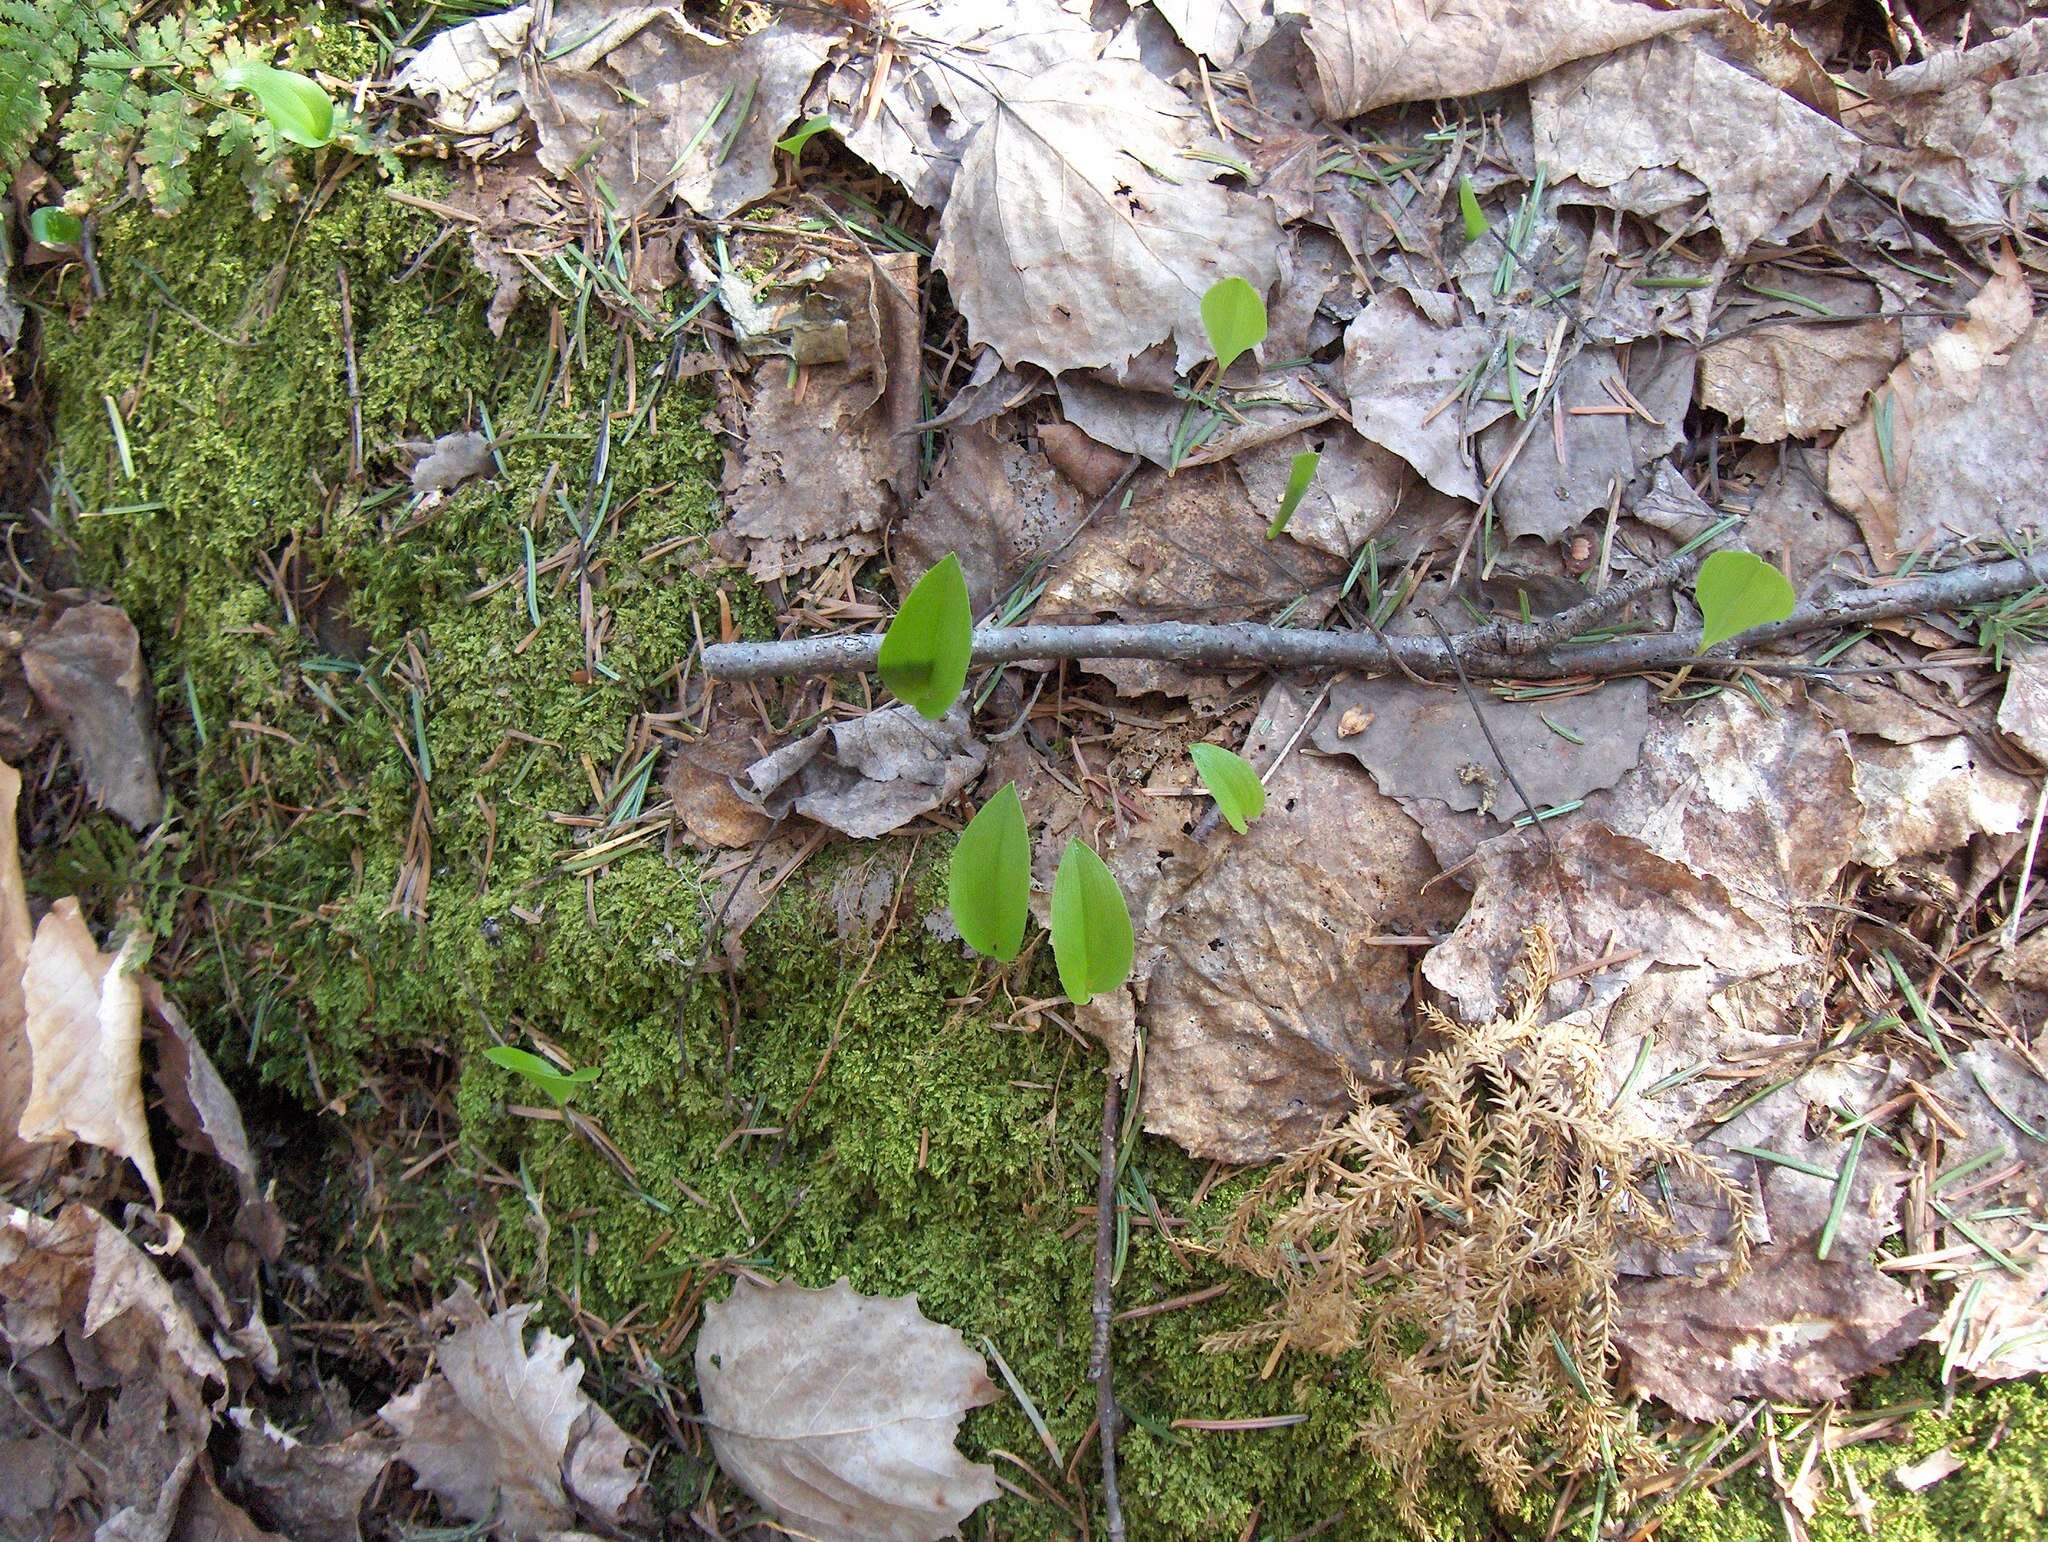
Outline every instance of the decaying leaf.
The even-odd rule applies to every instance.
[[[438,1371],[385,1405],[380,1415],[402,1438],[396,1455],[414,1469],[418,1482],[459,1515],[476,1521],[494,1516],[494,1530],[520,1540],[582,1529],[585,1512],[612,1526],[624,1520],[640,1486],[640,1449],[581,1391],[582,1365],[566,1356],[571,1342],[539,1328],[529,1349],[525,1331],[533,1306],[516,1306],[488,1315],[466,1283],[437,1310],[455,1329],[438,1344]]]
[[[807,364],[792,379],[788,358],[770,357],[753,374],[754,397],[744,440],[726,478],[729,536],[747,556],[749,573],[760,581],[779,578],[819,565],[841,551],[874,553],[885,514],[916,483],[917,438],[906,431],[918,419],[920,326],[916,255],[890,253],[841,263],[817,286],[816,303],[847,326],[847,362]]]
[[[772,818],[795,812],[859,839],[874,838],[950,801],[980,774],[988,756],[985,744],[973,735],[965,709],[957,704],[944,719],[931,723],[906,704],[883,708],[851,720],[825,726],[755,762],[746,773],[746,783]]]
[[[1099,443],[1120,451],[1139,453],[1156,465],[1169,469],[1221,461],[1325,422],[1332,416],[1312,371],[1290,371],[1273,377],[1257,377],[1249,359],[1242,369],[1259,380],[1253,398],[1227,413],[1210,411],[1191,404],[1171,389],[1144,389],[1118,385],[1095,375],[1069,374],[1060,378],[1058,388],[1065,418]]]
[[[296,1542],[360,1542],[359,1512],[369,1490],[396,1454],[392,1443],[359,1431],[338,1440],[316,1441],[295,1437],[260,1414],[238,1409],[230,1411],[244,1430],[230,1474],[231,1485],[257,1519],[277,1529]]]
[[[20,1137],[33,1142],[83,1140],[133,1161],[159,1208],[163,1201],[145,1118],[140,1065],[142,990],[135,970],[142,934],[132,933],[116,955],[101,952],[72,897],[58,900],[40,923],[28,953],[22,979],[27,1034],[33,1058],[31,1091],[20,1118]]]
[[[1603,54],[1710,18],[1712,11],[1663,11],[1628,0],[1469,0],[1453,6],[1430,0],[1310,0],[1305,39],[1313,55],[1326,111],[1333,118],[1348,118],[1392,103],[1465,96],[1529,80],[1572,60]]]
[[[152,826],[163,817],[165,802],[157,777],[150,679],[142,660],[139,637],[125,613],[115,606],[83,603],[36,624],[21,650],[21,664],[41,706],[61,727],[95,801],[138,830]]]
[[[32,1081],[32,1052],[26,1029],[26,1004],[21,981],[33,936],[19,856],[17,810],[21,779],[13,767],[0,762],[0,1191],[37,1178],[46,1170],[52,1154],[50,1148],[19,1138],[20,1117],[29,1100]]]
[[[1537,157],[1544,165],[1597,189],[1617,189],[1618,202],[1632,203],[1629,179],[1667,169],[1682,172],[1694,193],[1704,192],[1726,250],[1737,256],[1759,241],[1781,241],[1812,224],[1831,190],[1858,168],[1860,146],[1854,135],[1793,98],[1714,56],[1687,38],[1659,37],[1602,57],[1586,57],[1536,81],[1530,90]],[[1659,187],[1646,213],[1670,206],[1674,189]]]
[[[1753,1258],[1747,1287],[1738,1294],[1690,1281],[1668,1279],[1634,1282],[1622,1294],[1616,1326],[1624,1383],[1636,1392],[1659,1399],[1687,1418],[1710,1421],[1731,1418],[1746,1399],[1765,1398],[1798,1403],[1822,1402],[1845,1395],[1849,1381],[1898,1359],[1934,1319],[1902,1286],[1868,1263],[1848,1265],[1818,1261],[1811,1250],[1785,1248],[1762,1251]]]
[[[2008,677],[1997,720],[2000,729],[2018,741],[2038,760],[2048,765],[2048,648],[2022,648],[2008,655]]]
[[[1429,320],[1405,291],[1388,290],[1375,297],[1350,324],[1344,339],[1344,384],[1356,430],[1367,439],[1402,457],[1432,486],[1449,495],[1475,502],[1482,496],[1478,468],[1467,441],[1480,430],[1510,413],[1509,404],[1481,401],[1468,404],[1458,394],[1469,376],[1492,352],[1489,330],[1472,324],[1446,329]]]
[[[1320,458],[1313,478],[1285,532],[1297,542],[1347,561],[1396,513],[1414,482],[1409,469],[1400,457],[1338,424],[1322,428],[1306,428],[1277,441],[1240,452],[1233,459],[1252,509],[1268,518],[1280,506],[1297,454],[1313,450]]]
[[[1182,43],[1192,52],[1203,55],[1211,64],[1226,70],[1262,45],[1272,34],[1276,25],[1274,0],[1151,0],[1152,6],[1167,20]]]
[[[1210,138],[1196,106],[1135,61],[1103,59],[1061,63],[1005,96],[967,146],[942,221],[935,259],[976,342],[990,344],[1008,364],[1036,363],[1051,371],[1121,364],[1152,344],[1172,338],[1183,370],[1209,355],[1199,299],[1218,279],[1238,275],[1264,293],[1277,277],[1278,223],[1269,204],[1211,180],[1221,169],[1188,157]]]
[[[1408,950],[1377,939],[1416,934],[1447,923],[1455,911],[1448,891],[1422,892],[1438,868],[1414,821],[1350,764],[1296,753],[1271,778],[1266,811],[1242,837],[1221,838],[1206,868],[1173,896],[1144,943],[1153,955],[1140,1018],[1146,1029],[1144,1125],[1195,1155],[1233,1162],[1263,1161],[1296,1149],[1351,1105],[1347,1085],[1385,1086],[1407,1056],[1411,1012]]]
[[[1837,440],[1829,456],[1827,492],[1857,520],[1878,566],[1889,570],[1906,551],[1967,537],[2012,538],[2040,523],[2039,490],[2048,480],[2048,323],[2032,318],[2029,288],[2016,262],[2008,262],[1969,304],[1967,319],[1914,350],[1873,394],[1865,411]]]
[[[489,475],[496,465],[490,437],[481,431],[453,431],[432,441],[419,456],[410,473],[410,481],[415,494],[445,493],[473,478]]]
[[[695,1353],[706,1427],[723,1470],[790,1527],[821,1542],[931,1542],[954,1534],[967,1514],[998,1495],[992,1467],[967,1462],[952,1445],[964,1413],[1002,1395],[956,1331],[922,1317],[914,1294],[895,1298],[862,1297],[842,1278],[823,1290],[808,1290],[790,1283],[764,1287],[739,1278],[728,1301],[708,1303]]]
[[[714,847],[739,848],[751,846],[774,829],[775,820],[741,794],[734,782],[761,756],[747,725],[733,718],[717,718],[700,739],[679,741],[662,782],[684,827],[698,839]]]
[[[980,127],[994,115],[999,101],[1014,96],[1039,74],[1059,64],[1098,57],[1104,41],[1091,25],[1086,0],[1024,0],[993,7],[980,0],[922,0],[917,4],[892,8],[890,19],[897,46],[887,51],[859,47],[832,72],[826,94],[834,128],[854,152],[900,185],[916,202],[933,209],[943,205],[951,189],[965,148]]]
[[[976,615],[984,613],[1021,580],[1033,560],[1058,550],[1079,527],[1086,508],[1071,482],[1056,472],[1048,456],[1019,441],[1020,424],[1007,415],[987,423],[955,428],[948,437],[946,458],[937,478],[897,530],[891,547],[900,565],[899,585],[904,593],[915,579],[950,552],[959,558]],[[1054,424],[1043,430],[1048,444]]]
[[[2028,781],[1991,763],[1964,735],[1899,744],[1863,739],[1855,743],[1857,794],[1864,808],[1863,828],[1854,852],[1854,860],[1879,869],[1912,857],[1949,852],[1979,834],[2010,834],[2031,816],[2037,791]]]
[[[1741,424],[1747,437],[1765,443],[1808,436],[1845,426],[1859,415],[1870,392],[1882,383],[1897,360],[1901,348],[1899,322],[1890,318],[1847,325],[1781,325],[1764,327],[1709,346],[1700,356],[1700,401]]]
[[[1381,791],[1392,798],[1435,798],[1457,810],[1483,810],[1504,823],[1526,811],[1475,722],[1472,705],[1456,687],[1426,687],[1392,676],[1370,680],[1344,679],[1331,689],[1328,708],[1311,733],[1316,747],[1329,754],[1349,754],[1370,771]],[[1634,765],[1650,725],[1650,690],[1646,682],[1620,679],[1586,694],[1528,702],[1483,697],[1485,719],[1509,766],[1539,809],[1565,803],[1612,784]],[[1358,728],[1346,735],[1343,724],[1354,712]]]
[[[534,6],[526,4],[446,29],[433,36],[397,75],[393,87],[434,101],[433,120],[437,126],[462,135],[488,135],[517,121],[523,109],[515,57],[531,30]]]

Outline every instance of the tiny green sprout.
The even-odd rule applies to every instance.
[[[1190,746],[1190,755],[1202,782],[1216,802],[1219,811],[1236,834],[1246,834],[1249,822],[1261,816],[1266,806],[1266,791],[1256,770],[1239,755],[1223,747],[1205,742]]]
[[[262,64],[246,63],[230,67],[221,75],[221,85],[228,90],[246,89],[256,97],[267,119],[285,139],[307,148],[322,148],[333,139],[334,103],[313,80],[302,74]]]
[[[1051,897],[1051,931],[1057,970],[1065,995],[1077,1006],[1086,1006],[1095,995],[1120,988],[1130,976],[1134,954],[1133,928],[1127,905],[1113,874],[1094,850],[1077,840],[1070,840],[1062,856]]]
[[[57,205],[47,205],[33,210],[28,220],[28,230],[32,239],[42,246],[57,250],[77,249],[82,245],[84,230],[82,218]]]
[[[957,930],[970,949],[1006,963],[1015,959],[1021,947],[1028,915],[1031,875],[1030,839],[1018,791],[1013,781],[991,797],[963,830],[952,852],[948,877],[949,908]]]
[[[930,721],[943,719],[963,690],[972,654],[972,609],[963,571],[956,555],[950,552],[915,584],[886,630],[876,664],[885,687]]]
[[[789,154],[795,163],[800,164],[803,149],[814,136],[831,128],[831,121],[828,115],[820,114],[810,118],[787,136],[775,142],[775,147]]]
[[[1488,224],[1468,175],[1460,174],[1458,181],[1458,197],[1465,235],[1468,241],[1475,242],[1483,238],[1487,232]]]
[[[1284,532],[1313,481],[1319,466],[1320,451],[1309,450],[1298,453],[1292,460],[1289,477],[1277,512],[1266,531],[1266,538],[1271,541]]]
[[[497,1045],[485,1049],[482,1054],[492,1063],[517,1074],[543,1091],[559,1106],[565,1106],[577,1089],[594,1081],[599,1073],[597,1067],[586,1067],[567,1074],[542,1057],[516,1047]]]
[[[1695,595],[1704,616],[1700,652],[1736,635],[1789,616],[1796,606],[1796,593],[1787,577],[1771,564],[1746,551],[1725,548],[1706,557],[1695,579]]]
[[[1266,306],[1259,292],[1243,277],[1231,276],[1220,280],[1205,293],[1201,303],[1201,314],[1217,364],[1217,377],[1219,381],[1241,354],[1265,341],[1268,330]]]

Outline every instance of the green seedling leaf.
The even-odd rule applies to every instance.
[[[302,74],[262,64],[241,64],[231,67],[220,76],[223,88],[248,90],[256,97],[268,120],[286,140],[310,148],[321,148],[333,139],[334,103],[314,81]]]
[[[1695,583],[1695,594],[1704,617],[1700,652],[1747,630],[1789,617],[1796,605],[1796,593],[1785,575],[1769,563],[1745,551],[1726,549],[1710,554],[1701,565]]]
[[[1190,746],[1190,754],[1202,782],[1214,799],[1224,819],[1237,834],[1246,833],[1249,822],[1262,814],[1266,805],[1266,792],[1256,770],[1239,755],[1223,747],[1206,743],[1198,743]]]
[[[1269,332],[1266,307],[1258,291],[1242,277],[1232,276],[1219,281],[1206,292],[1201,303],[1201,313],[1217,364],[1217,375],[1219,379],[1244,352],[1263,342]]]
[[[1479,203],[1469,176],[1461,174],[1458,180],[1458,197],[1465,235],[1468,241],[1476,242],[1484,237],[1488,228],[1488,223]]]
[[[964,687],[972,652],[972,612],[964,576],[957,556],[950,552],[916,583],[887,629],[878,657],[878,669],[885,687],[929,720],[943,719]]]
[[[545,1092],[559,1105],[565,1105],[576,1089],[595,1080],[599,1073],[597,1067],[586,1067],[571,1073],[563,1073],[550,1062],[527,1051],[509,1046],[490,1046],[483,1051],[485,1058],[503,1068],[513,1071]]]
[[[1126,902],[1110,869],[1092,849],[1077,840],[1070,840],[1063,853],[1051,897],[1051,929],[1057,970],[1066,996],[1077,1006],[1085,1005],[1096,995],[1120,987],[1129,977],[1133,960],[1133,929]]]
[[[1278,511],[1269,525],[1266,534],[1268,540],[1276,539],[1286,528],[1310,486],[1319,467],[1320,451],[1302,451],[1293,458],[1288,479]]]
[[[1017,957],[1025,931],[1030,890],[1030,839],[1016,784],[1009,783],[989,799],[961,833],[952,854],[947,885],[951,915],[963,940],[975,951],[1006,963]]]
[[[800,163],[803,149],[812,138],[831,127],[831,122],[827,115],[820,114],[809,119],[786,137],[775,142],[777,148],[790,154],[794,160]]]
[[[40,245],[54,249],[78,248],[82,243],[84,229],[82,218],[56,205],[49,205],[35,209],[28,218],[28,228],[31,238]]]

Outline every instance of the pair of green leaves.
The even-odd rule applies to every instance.
[[[317,84],[307,76],[265,64],[245,63],[232,66],[220,76],[220,83],[227,90],[246,90],[255,96],[270,124],[288,141],[309,148],[322,148],[333,140],[335,111],[333,102]]]
[[[1788,578],[1774,566],[1746,551],[1726,549],[1710,554],[1701,565],[1695,580],[1695,595],[1704,616],[1700,652],[1747,630],[1789,617],[1796,605],[1796,594]]]
[[[594,1081],[599,1073],[597,1067],[585,1067],[571,1073],[564,1073],[550,1062],[527,1051],[509,1046],[498,1045],[486,1048],[482,1054],[492,1063],[517,1074],[543,1091],[559,1106],[564,1106],[577,1089]]]
[[[1202,319],[1216,360],[1218,381],[1245,352],[1265,341],[1269,331],[1267,310],[1259,291],[1243,277],[1231,276],[1217,282],[1206,292],[1201,303]],[[1294,457],[1280,508],[1268,526],[1267,539],[1278,538],[1292,518],[1311,483],[1321,460],[1318,451],[1304,451]]]
[[[949,905],[957,929],[971,949],[1004,962],[1013,960],[1021,949],[1029,911],[1031,853],[1029,831],[1014,782],[995,793],[970,822],[956,843],[949,870]],[[1077,1005],[1086,1005],[1095,995],[1116,989],[1130,976],[1134,947],[1133,929],[1127,906],[1114,876],[1094,849],[1070,839],[1061,858],[1051,897],[1051,932],[1057,969],[1066,996]]]

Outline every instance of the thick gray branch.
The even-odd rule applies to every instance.
[[[1145,659],[1216,669],[1379,670],[1400,666],[1422,677],[1450,679],[1456,674],[1453,652],[1470,676],[1485,678],[1548,679],[1621,674],[1683,665],[1730,666],[1738,652],[1778,638],[1908,615],[1945,611],[2019,594],[2036,584],[2029,562],[2008,559],[1839,594],[1798,607],[1790,616],[1699,655],[1697,631],[1638,635],[1578,646],[1558,639],[1552,620],[1485,626],[1440,637],[1274,627],[1247,623],[1205,624],[1178,622],[978,628],[972,657],[977,665],[1072,659]],[[717,644],[704,649],[704,667],[715,678],[743,680],[872,672],[881,641],[878,633],[775,642]],[[1600,596],[1567,614],[1607,609]]]

